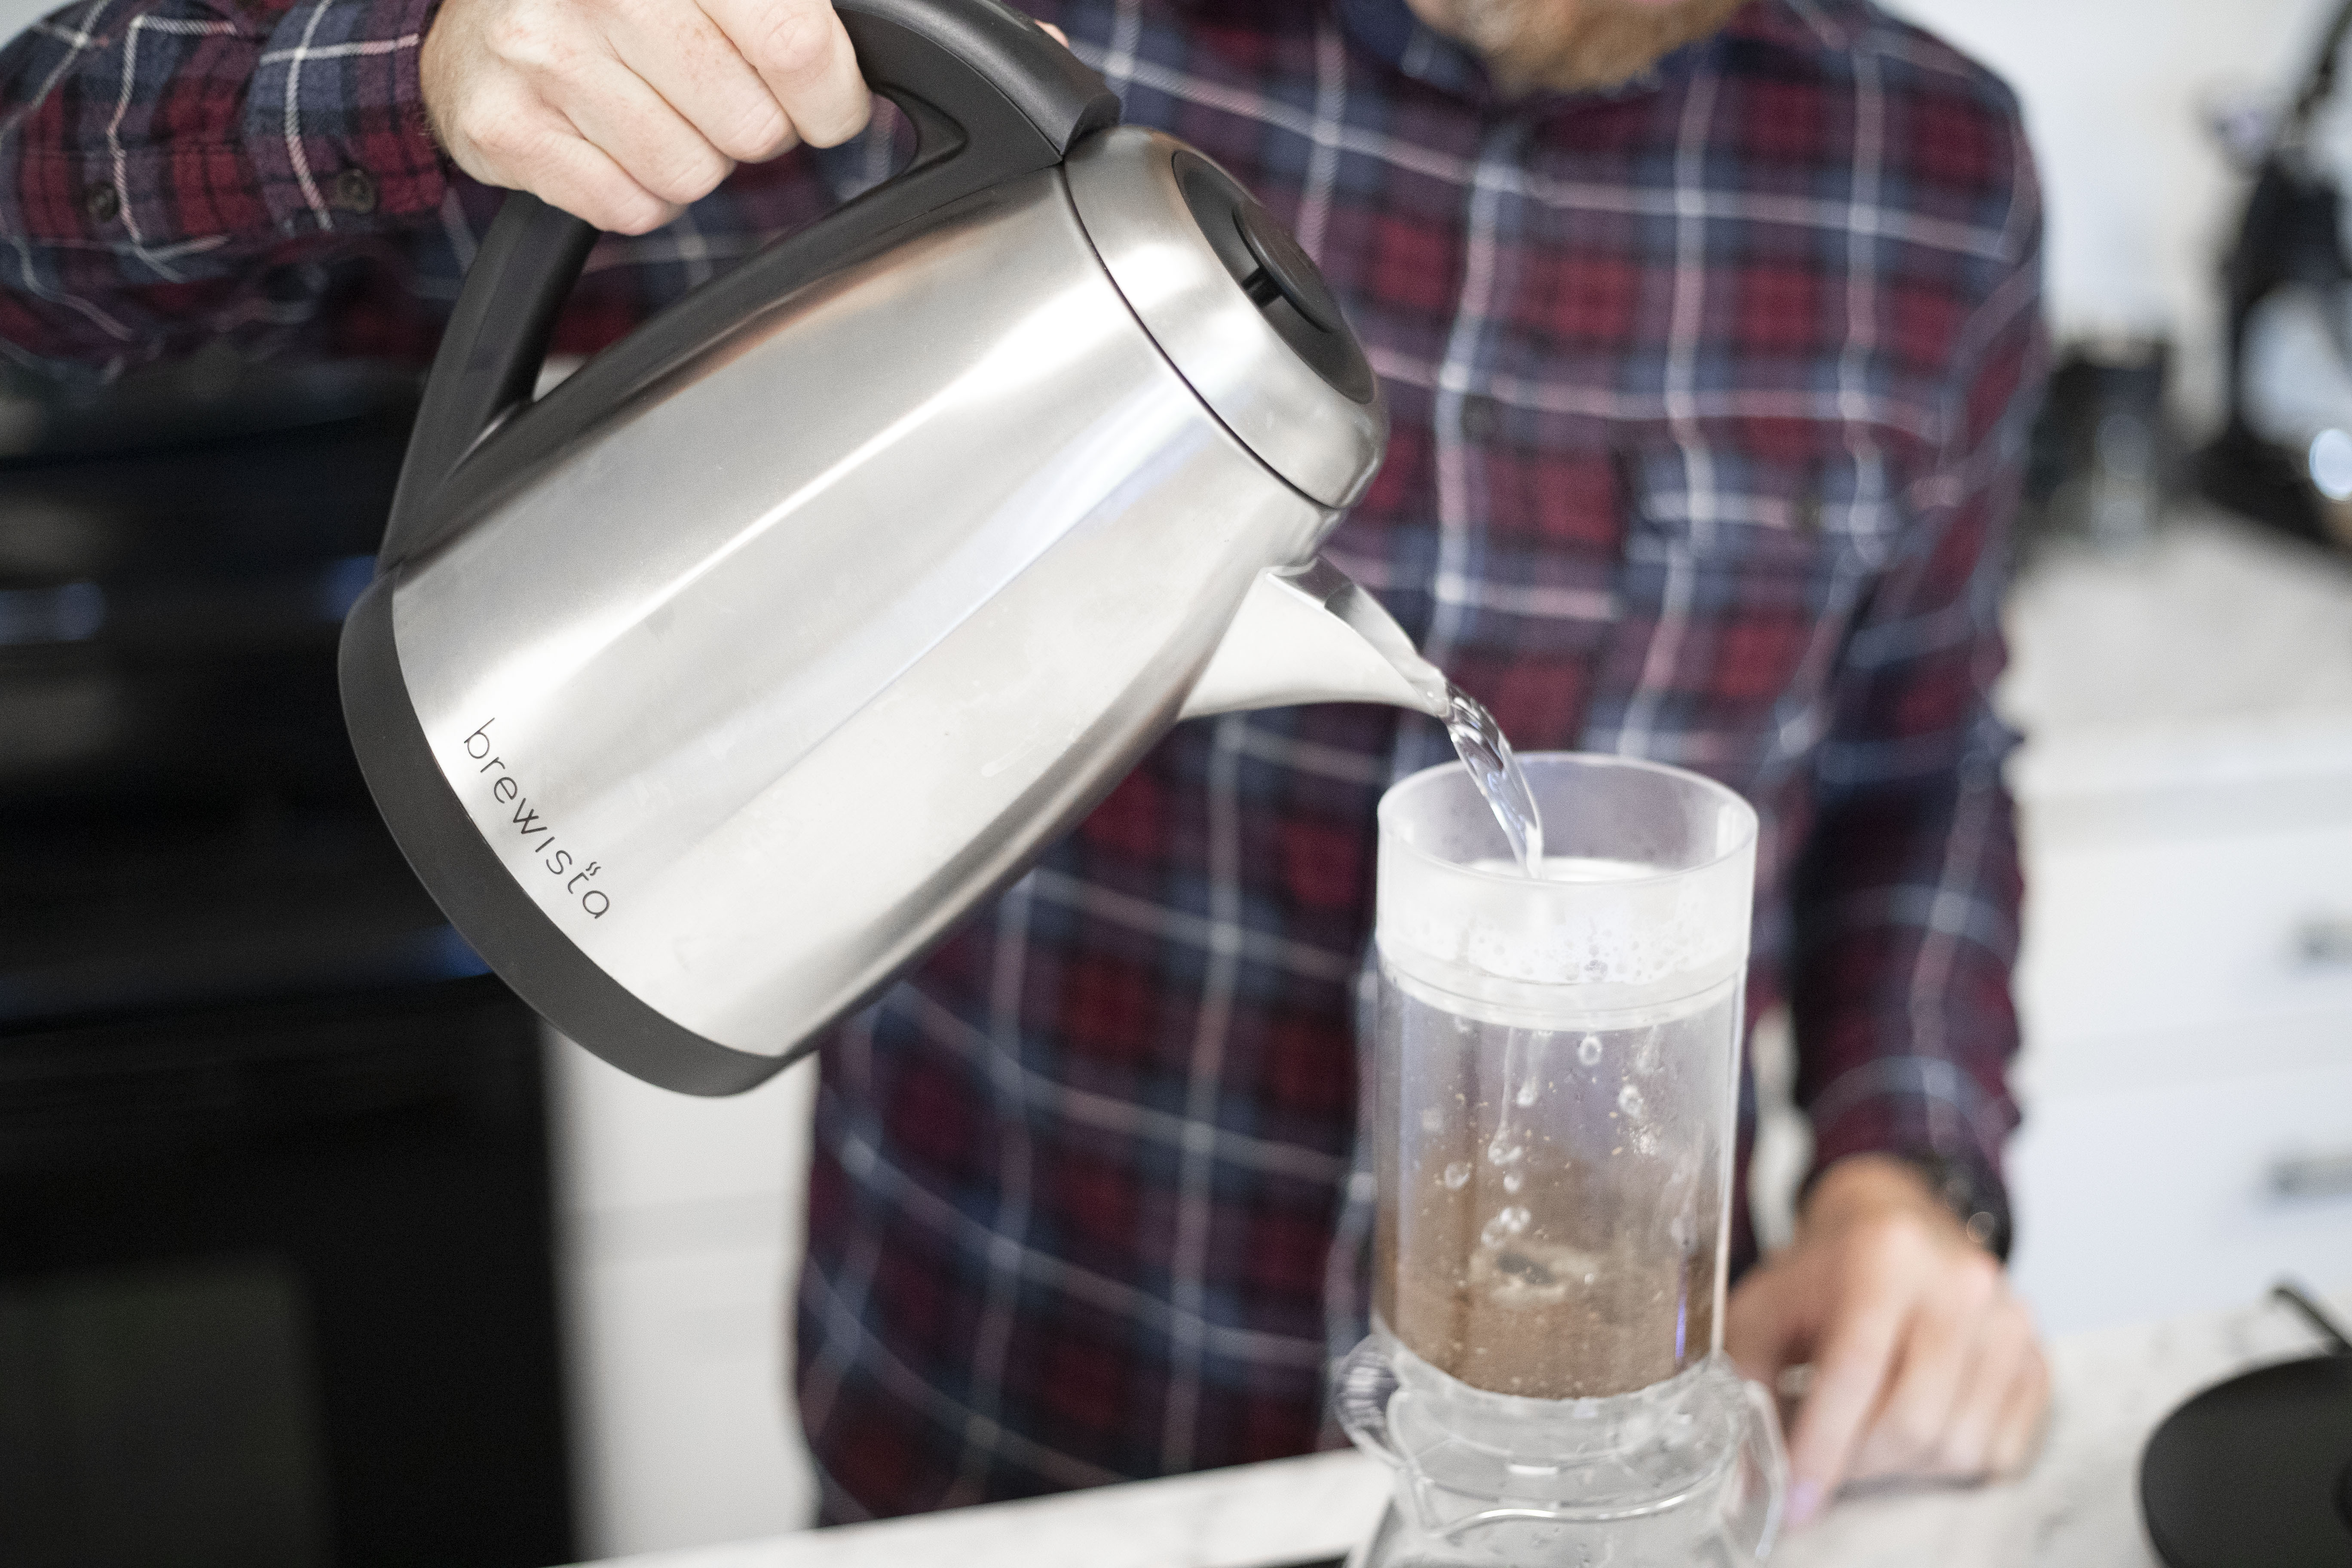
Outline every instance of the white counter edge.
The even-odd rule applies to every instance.
[[[1262,1568],[1340,1557],[1369,1534],[1389,1490],[1391,1472],[1362,1454],[1347,1450],[874,1523],[809,1531],[754,1542],[659,1552],[619,1560],[627,1568],[902,1568],[911,1564],[948,1563],[954,1568],[1032,1568],[1055,1559],[1055,1547],[1082,1542],[1087,1568]]]

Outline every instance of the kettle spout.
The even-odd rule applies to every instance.
[[[1450,685],[1444,675],[1419,654],[1405,633],[1370,594],[1321,557],[1302,565],[1269,568],[1258,575],[1181,710],[1180,719],[1286,705],[1334,701],[1375,702],[1407,708],[1444,719],[1450,710]]]

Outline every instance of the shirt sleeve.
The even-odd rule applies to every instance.
[[[1814,762],[1814,827],[1796,886],[1791,1005],[1800,1060],[1796,1094],[1815,1129],[1815,1172],[1853,1152],[1886,1152],[1958,1173],[2007,1220],[2001,1152],[2020,1117],[2006,1079],[2020,1037],[2011,991],[2022,889],[2012,805],[2001,764],[2015,738],[1994,715],[1990,690],[2007,658],[2000,621],[2011,522],[2047,359],[2041,308],[2041,207],[2031,159],[2020,133],[2009,254],[1966,333],[1950,394],[1943,458],[1905,500],[1914,519],[1901,553],[1870,593],[1843,652],[1832,726]]]
[[[436,0],[89,0],[37,22],[0,50],[0,343],[18,361],[112,374],[140,363],[268,326],[281,306],[268,287],[271,268],[315,262],[435,214],[448,189],[448,174],[425,121],[418,75],[418,48]]]

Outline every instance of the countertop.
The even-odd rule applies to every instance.
[[[1911,1489],[1843,1498],[1817,1525],[1788,1539],[1771,1561],[1782,1568],[2158,1568],[2138,1521],[2137,1454],[2155,1425],[2191,1393],[2239,1369],[2316,1350],[2310,1329],[2285,1309],[2263,1304],[2221,1315],[2078,1335],[2053,1346],[2057,1387],[2047,1442],[2032,1470],[2016,1482],[1973,1489]],[[1341,1452],[899,1521],[618,1560],[631,1568],[878,1568],[936,1563],[972,1568],[1262,1568],[1338,1557],[1368,1532],[1388,1491],[1389,1471],[1354,1452]],[[2336,1295],[2338,1309],[2352,1310],[2352,1290]]]
[[[2128,552],[2055,545],[2036,561],[2011,590],[2005,615],[2011,660],[1996,697],[2002,716],[2027,737],[2011,767],[2011,784],[2027,801],[2231,780],[2246,773],[2340,775],[2352,765],[2352,561],[2209,509],[2173,516],[2157,537]]]

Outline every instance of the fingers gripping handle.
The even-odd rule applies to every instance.
[[[517,448],[494,466],[512,471],[551,450],[595,408],[611,405],[710,339],[755,304],[776,298],[870,249],[892,230],[943,205],[1020,174],[1053,166],[1087,132],[1118,121],[1118,102],[1099,79],[1029,19],[995,0],[835,0],[867,82],[907,110],[920,136],[914,162],[894,179],[668,309],[583,372],[572,417],[532,428],[530,440],[482,442],[483,434],[530,398],[556,319],[596,236],[592,226],[524,192],[509,195],[478,254],[435,362],[404,466],[379,561],[386,568],[436,542],[455,520],[435,504],[476,447]]]

